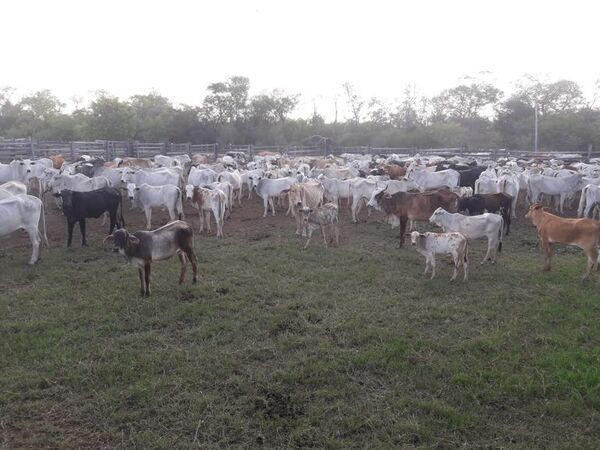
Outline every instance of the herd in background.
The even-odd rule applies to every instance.
[[[494,161],[485,158],[393,155],[382,156],[345,154],[339,156],[291,158],[281,154],[265,152],[250,157],[242,152],[233,152],[215,160],[204,154],[167,156],[157,155],[153,158],[119,158],[109,162],[97,157],[83,156],[69,163],[61,154],[36,160],[18,159],[0,165],[0,237],[22,228],[29,234],[33,249],[29,264],[34,264],[39,258],[41,242],[47,243],[44,214],[44,194],[51,193],[67,219],[68,236],[67,244],[71,245],[74,226],[79,223],[83,245],[86,245],[86,218],[109,218],[109,237],[120,244],[114,247],[139,269],[142,295],[149,294],[149,262],[178,254],[182,264],[182,281],[187,262],[191,262],[197,279],[192,227],[184,221],[183,203],[188,200],[198,211],[198,228],[201,233],[215,221],[217,239],[224,236],[224,224],[234,208],[242,206],[242,200],[256,194],[263,201],[263,218],[283,207],[295,220],[296,234],[307,237],[306,248],[314,231],[320,229],[326,246],[328,228],[333,242],[339,243],[339,210],[344,200],[350,209],[352,222],[358,222],[361,210],[366,206],[368,216],[373,209],[382,211],[390,225],[400,227],[400,246],[409,235],[412,246],[427,259],[425,271],[435,277],[435,253],[452,254],[455,264],[454,281],[461,266],[467,280],[468,240],[486,238],[489,245],[482,263],[495,260],[502,247],[503,236],[509,234],[512,219],[529,207],[527,215],[537,227],[546,262],[545,268],[549,269],[553,242],[580,246],[588,255],[587,276],[598,263],[598,247],[600,243],[600,222],[590,219],[563,219],[549,212],[542,202],[564,214],[565,208],[577,208],[578,217],[600,216],[600,165],[598,161],[576,162],[521,160],[507,158]],[[152,208],[167,208],[171,222],[152,232],[127,233],[123,213],[123,196],[145,214],[147,231],[152,228]],[[442,228],[444,233],[406,233],[417,222],[429,222]],[[37,198],[27,191],[37,191]]]

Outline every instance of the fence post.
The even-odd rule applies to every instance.
[[[193,156],[191,154],[191,143],[189,142],[185,144],[186,146],[186,151],[189,157]]]
[[[104,141],[104,147],[105,161],[109,161],[111,160],[109,152],[109,145],[108,141]]]
[[[591,156],[593,146],[590,142],[590,144],[588,144],[587,157],[587,162],[589,163]]]
[[[252,144],[250,144],[248,149],[249,151],[249,155],[252,161],[254,158],[254,145]]]
[[[71,141],[70,146],[70,158],[71,162],[73,162],[75,158],[74,157],[75,150],[74,147],[74,143],[75,142]]]
[[[34,159],[35,159],[34,143],[32,138],[31,135],[29,139],[31,158]]]
[[[219,144],[218,142],[214,144],[214,152],[215,162],[217,161],[218,157]]]

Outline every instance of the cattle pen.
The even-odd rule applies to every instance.
[[[345,203],[340,210],[340,246],[328,249],[316,244],[302,251],[303,239],[294,236],[292,220],[280,210],[275,217],[261,218],[262,206],[255,197],[233,211],[222,240],[204,234],[194,237],[199,261],[199,284],[175,285],[180,263],[173,260],[155,264],[151,299],[140,299],[135,272],[119,255],[101,248],[106,230],[97,219],[89,224],[89,247],[65,247],[65,218],[49,202],[47,210],[49,246],[36,266],[24,267],[29,248],[27,238],[16,233],[0,249],[0,326],[3,348],[0,358],[0,400],[2,444],[8,448],[64,447],[207,448],[240,447],[462,447],[538,447],[594,448],[599,442],[598,342],[599,291],[592,283],[582,284],[576,279],[585,264],[581,252],[560,248],[553,273],[543,272],[534,228],[519,214],[496,265],[471,267],[468,282],[448,283],[452,267],[440,259],[437,278],[430,282],[422,277],[422,257],[410,248],[397,249],[397,233],[376,214],[353,225]],[[144,229],[144,217],[125,208],[128,230]],[[470,256],[478,260],[485,252],[485,242],[477,241],[470,246]],[[187,204],[185,214],[196,230],[197,212]],[[164,223],[168,217],[162,212],[155,219]]]

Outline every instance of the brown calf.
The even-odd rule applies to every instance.
[[[539,204],[533,204],[526,215],[533,223],[536,226],[545,260],[544,270],[550,270],[551,266],[551,260],[553,253],[552,244],[558,243],[576,246],[584,250],[588,258],[587,269],[581,281],[587,280],[592,270],[598,268],[598,258],[599,254],[598,249],[600,245],[600,222],[589,219],[567,219],[552,214]],[[598,277],[598,283],[600,286],[600,271]]]

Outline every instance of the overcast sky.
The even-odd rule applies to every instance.
[[[89,97],[91,92],[102,88],[123,98],[154,89],[178,103],[200,104],[210,82],[224,80],[233,75],[249,76],[252,94],[277,88],[301,95],[300,115],[309,116],[315,101],[318,111],[331,119],[332,98],[348,80],[363,97],[399,98],[406,83],[415,83],[420,94],[431,95],[456,84],[465,76],[488,72],[486,79],[509,91],[513,82],[527,72],[549,80],[567,78],[579,82],[587,96],[592,96],[594,81],[600,77],[598,22],[600,8],[595,1],[469,1],[465,0],[395,1],[272,1],[268,0],[226,1],[134,1],[130,0],[74,1],[18,1],[2,2],[0,22],[1,61],[0,66],[0,86],[14,86],[19,96],[45,87],[54,91],[64,102],[74,95]]]

